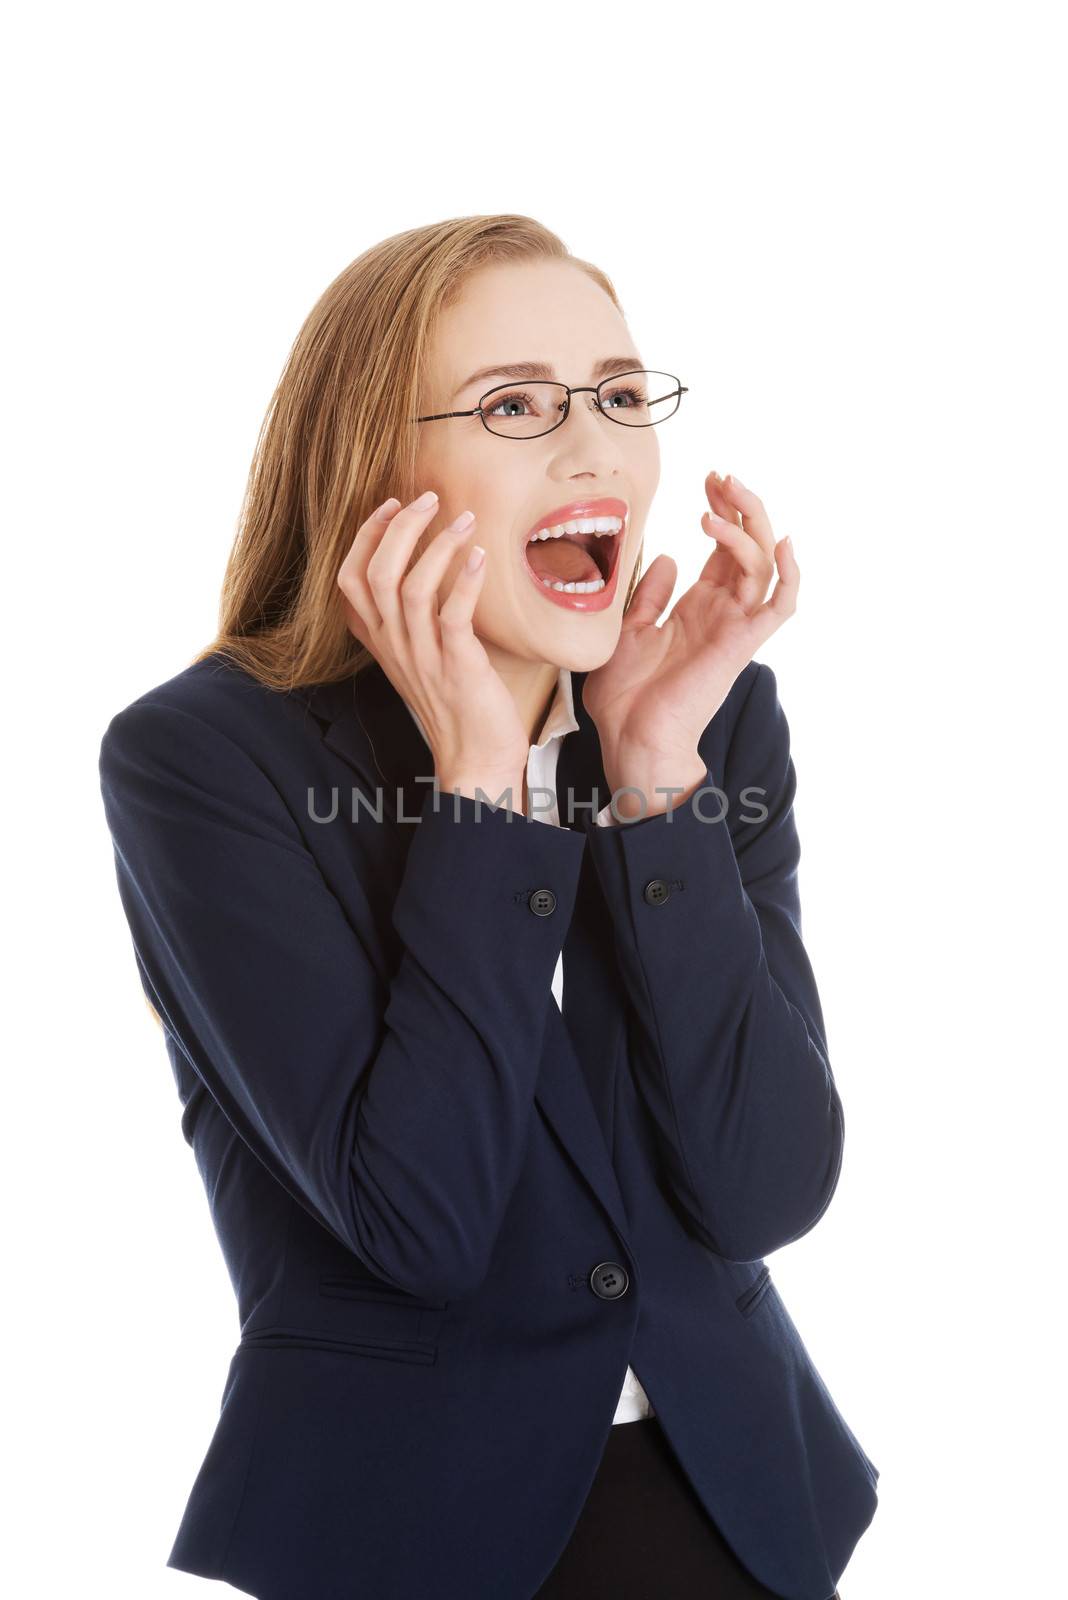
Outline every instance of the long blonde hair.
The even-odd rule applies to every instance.
[[[393,494],[406,504],[419,491],[414,479],[419,437],[410,422],[425,391],[432,331],[438,314],[458,298],[469,275],[488,264],[544,259],[568,261],[588,274],[622,311],[611,281],[598,267],[571,255],[558,235],[528,216],[505,214],[450,219],[390,236],[358,256],[328,287],[310,311],[289,353],[261,427],[223,584],[217,636],[193,660],[218,651],[268,687],[283,690],[340,679],[364,668],[372,657],[347,628],[337,574],[358,528],[377,506]],[[628,607],[641,572],[641,548],[624,604]],[[414,562],[426,546],[425,534],[411,557]]]

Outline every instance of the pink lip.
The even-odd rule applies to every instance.
[[[530,580],[544,599],[571,611],[594,612],[605,609],[613,603],[622,561],[622,543],[626,536],[629,508],[626,502],[614,497],[602,497],[571,502],[553,509],[527,530],[521,549],[522,565]],[[614,516],[623,519],[624,525],[617,537],[616,556],[611,574],[604,589],[593,593],[570,593],[548,588],[534,573],[526,559],[526,546],[533,534],[544,528],[582,517],[595,517]]]

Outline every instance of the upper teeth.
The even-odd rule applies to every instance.
[[[618,533],[623,525],[623,520],[617,517],[607,516],[594,518],[583,518],[570,520],[554,526],[542,529],[532,535],[528,542],[560,537],[566,534],[578,534],[593,533],[598,535]]]

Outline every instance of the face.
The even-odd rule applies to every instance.
[[[549,433],[529,438],[494,436],[476,415],[421,423],[416,493],[433,488],[441,499],[430,537],[468,508],[477,519],[447,574],[438,597],[444,601],[473,543],[486,549],[486,569],[474,617],[474,630],[500,668],[521,660],[590,671],[610,658],[618,640],[626,597],[661,466],[655,427],[621,426],[599,412],[592,393],[574,396],[566,421]],[[441,315],[431,353],[431,383],[418,415],[474,409],[488,390],[507,385],[486,404],[499,417],[519,417],[530,411],[523,398],[528,385],[496,370],[471,382],[471,374],[499,363],[545,362],[548,377],[578,387],[598,382],[600,361],[618,357],[639,370],[644,363],[615,304],[581,269],[560,260],[489,266],[469,279],[463,298]],[[527,545],[533,529],[584,517],[622,517],[623,525],[613,538],[591,530]],[[579,583],[580,592],[562,593],[546,584]],[[628,404],[625,378],[615,405]]]

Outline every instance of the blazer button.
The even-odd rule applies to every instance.
[[[528,900],[528,905],[532,912],[539,916],[548,916],[554,911],[557,903],[555,894],[549,888],[542,888],[532,892]]]
[[[660,905],[670,896],[671,890],[669,883],[661,879],[654,879],[645,885],[643,892],[643,898],[649,905]]]
[[[629,1284],[629,1276],[625,1268],[618,1263],[607,1261],[597,1265],[590,1274],[590,1286],[595,1294],[604,1299],[618,1298],[626,1292]]]

